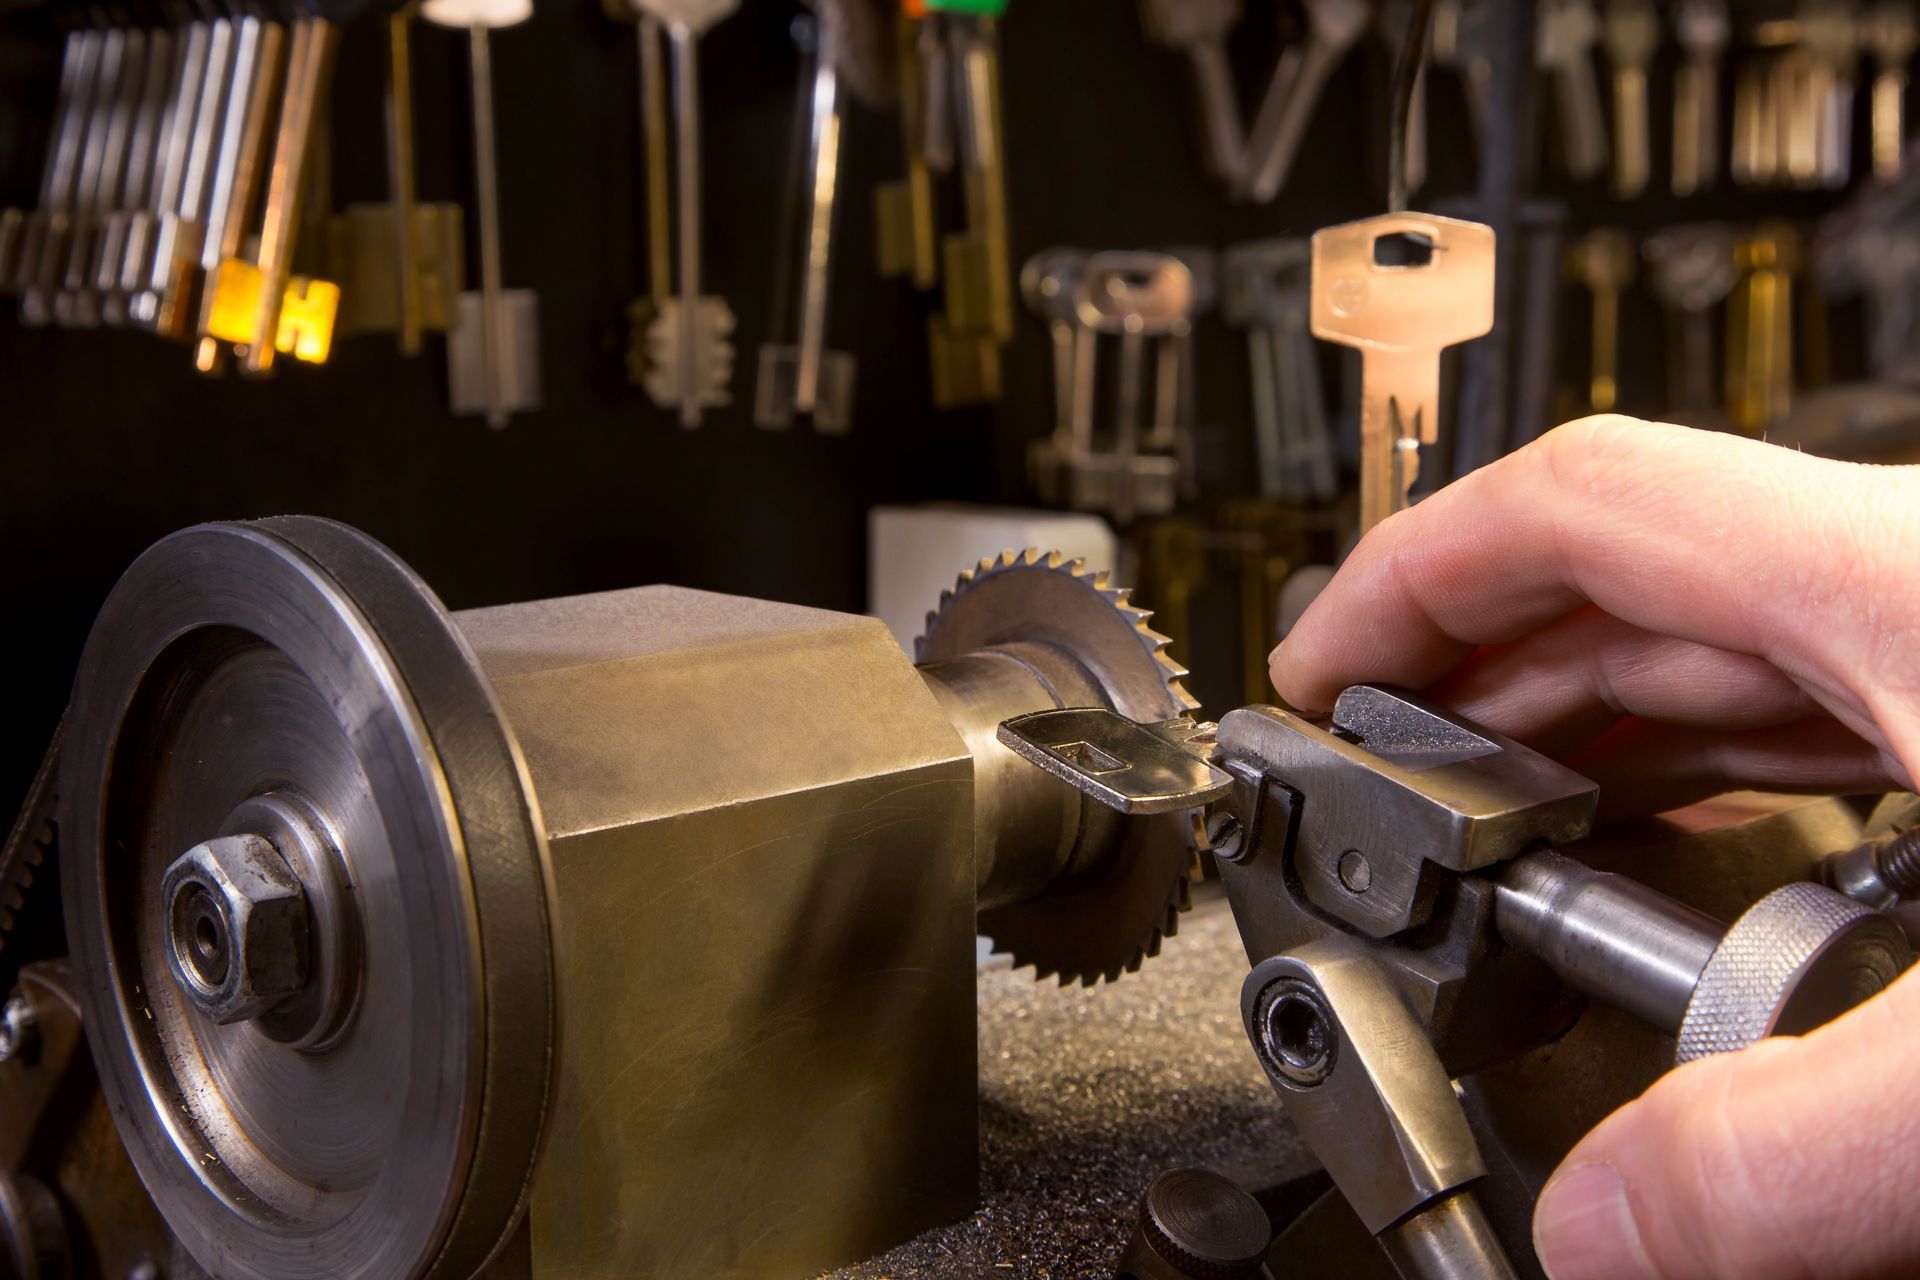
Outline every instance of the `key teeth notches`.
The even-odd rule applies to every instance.
[[[630,336],[626,362],[630,380],[641,386],[659,406],[678,407],[682,398],[680,359],[681,331],[677,298],[659,302],[644,297],[629,305]],[[737,353],[731,340],[737,321],[723,298],[705,295],[696,300],[694,374],[699,403],[706,408],[724,407],[732,402],[730,389]]]
[[[1010,570],[1033,568],[1065,574],[1081,581],[1103,596],[1115,611],[1127,620],[1158,664],[1163,682],[1185,712],[1200,706],[1180,682],[1192,673],[1167,653],[1172,638],[1147,625],[1155,612],[1131,602],[1132,587],[1112,585],[1108,570],[1089,570],[1083,558],[1068,558],[1062,552],[1030,547],[1021,550],[1007,549],[995,556],[982,557],[973,567],[958,573],[954,586],[942,589],[935,607],[926,613],[922,633],[914,643],[915,662],[926,661],[927,642],[947,612],[984,578]]]

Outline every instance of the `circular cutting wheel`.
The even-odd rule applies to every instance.
[[[471,1275],[499,1248],[523,1206],[549,1091],[555,1025],[545,839],[518,747],[458,629],[426,586],[378,543],[333,522],[290,517],[252,524],[198,526],[163,540],[136,561],[106,601],[83,654],[62,753],[62,891],[89,1041],[108,1098],[136,1169],[183,1246],[215,1274],[288,1280]],[[180,898],[169,870],[207,843],[284,858],[281,878],[260,893],[285,897],[288,873],[305,908],[297,932],[262,905],[249,913]],[[269,1013],[209,1012],[184,975],[188,956],[213,978],[234,971],[278,996]],[[258,964],[237,948],[248,938],[295,939],[305,955],[257,943]]]
[[[916,661],[930,664],[1004,646],[1040,646],[1090,673],[1116,711],[1138,721],[1160,721],[1187,714],[1198,706],[1179,681],[1188,673],[1166,654],[1167,638],[1145,625],[1152,613],[1129,603],[1127,589],[1109,586],[1107,575],[1057,553],[1029,550],[982,561],[941,596],[916,647]],[[1080,845],[1059,880],[1029,901],[980,912],[979,928],[1018,965],[1033,965],[1037,975],[1090,983],[1136,969],[1175,930],[1204,839],[1199,811],[1121,819],[1083,798]]]

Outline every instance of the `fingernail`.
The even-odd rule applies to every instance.
[[[1536,1253],[1550,1280],[1655,1280],[1655,1274],[1644,1249],[1623,1180],[1609,1165],[1592,1163],[1554,1177],[1543,1192],[1534,1212],[1533,1236]]]

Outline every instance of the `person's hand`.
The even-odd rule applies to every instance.
[[[1743,438],[1603,416],[1567,425],[1374,528],[1271,656],[1271,676],[1282,699],[1303,710],[1327,710],[1342,688],[1361,681],[1423,688],[1465,716],[1557,757],[1601,784],[1603,811],[1654,810],[1740,787],[1846,793],[1911,787],[1920,773],[1920,467],[1872,467],[1821,460]],[[1681,1066],[1582,1140],[1545,1187],[1534,1215],[1535,1245],[1553,1280],[1920,1276],[1920,970],[1824,1029]]]

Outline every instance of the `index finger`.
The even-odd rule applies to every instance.
[[[1282,698],[1302,709],[1328,709],[1342,687],[1365,681],[1423,687],[1443,675],[1475,646],[1516,640],[1588,603],[1640,628],[1770,660],[1850,721],[1866,718],[1849,677],[1872,662],[1893,591],[1913,599],[1913,587],[1885,570],[1895,540],[1913,546],[1912,521],[1896,512],[1902,484],[1910,507],[1916,492],[1911,469],[1870,467],[1818,459],[1750,439],[1607,415],[1568,424],[1375,527],[1272,655],[1270,673]]]

